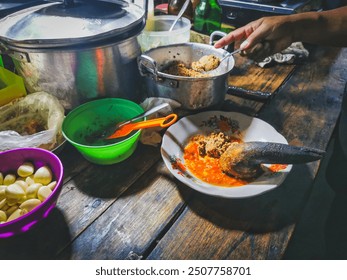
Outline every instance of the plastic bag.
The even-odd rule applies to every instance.
[[[165,116],[173,112],[173,111],[181,106],[177,101],[171,99],[151,97],[146,99],[139,105],[146,111],[150,109],[163,103],[167,103],[170,105],[169,108],[163,109],[159,112],[147,118],[149,119],[156,118],[156,117]],[[160,127],[156,127],[152,128],[147,128],[142,131],[140,140],[142,144],[154,146],[158,146],[161,142],[162,138],[160,131],[163,129]]]
[[[57,98],[45,92],[39,92],[30,94],[23,98],[16,99],[10,103],[0,107],[0,151],[2,151],[22,147],[38,147],[51,150],[62,142],[63,137],[61,132],[61,128],[64,117],[64,109]]]

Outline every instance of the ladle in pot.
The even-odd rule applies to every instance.
[[[203,56],[197,61],[192,62],[190,68],[194,70],[203,74],[213,75],[216,71],[221,65],[223,61],[237,53],[241,52],[241,49],[238,49],[234,51],[230,53],[229,53],[220,59],[217,56],[213,55],[205,55]]]
[[[246,142],[244,143],[234,143],[220,156],[219,164],[223,172],[234,177],[242,179],[252,179],[262,174],[264,171],[260,164],[294,164],[310,162],[321,159],[325,152],[321,150],[307,147],[301,147],[288,145],[279,143],[265,142]]]

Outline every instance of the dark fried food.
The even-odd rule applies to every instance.
[[[228,175],[236,178],[243,179],[252,179],[257,177],[264,172],[262,168],[261,168],[260,164],[251,162],[253,158],[252,155],[252,146],[244,143],[242,144],[233,142],[220,157],[219,161],[219,165],[222,171]]]

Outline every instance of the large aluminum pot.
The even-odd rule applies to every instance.
[[[65,0],[64,2],[44,4],[22,10],[0,20],[0,53],[6,54],[12,57],[18,74],[23,77],[26,87],[29,92],[45,91],[56,96],[66,109],[71,109],[86,101],[101,97],[120,97],[140,101],[140,77],[137,66],[137,58],[141,53],[140,47],[137,41],[137,35],[143,30],[145,23],[145,13],[144,9],[134,4],[119,0],[98,1],[76,0]]]
[[[203,56],[212,54],[220,58],[226,56],[228,52],[222,49],[216,49],[212,46],[207,44],[193,43],[179,44],[164,46],[149,50],[141,55],[138,60],[139,69],[141,74],[145,78],[147,89],[147,93],[149,97],[159,97],[172,99],[177,101],[181,104],[182,109],[193,110],[199,110],[213,107],[218,107],[224,100],[228,87],[228,75],[234,66],[235,62],[233,57],[224,60],[217,69],[212,71],[210,77],[200,77],[202,78],[177,76],[162,72],[167,66],[174,61],[178,61],[182,62],[186,65],[191,65],[192,61],[197,61]]]
[[[44,91],[58,97],[65,109],[71,109],[80,104],[92,99],[103,97],[121,97],[137,101],[140,97],[140,76],[138,72],[136,59],[141,53],[136,37],[134,36],[121,42],[115,42],[102,46],[89,46],[83,49],[81,48],[65,50],[25,49],[7,50],[2,52],[9,54],[13,59],[17,73],[23,77],[28,92],[35,92]]]

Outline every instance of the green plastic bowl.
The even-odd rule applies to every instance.
[[[65,138],[89,161],[97,164],[106,165],[117,163],[127,159],[135,150],[142,130],[135,131],[125,137],[109,140],[105,140],[104,133],[119,122],[129,119],[144,112],[141,106],[129,100],[118,98],[104,98],[83,104],[71,111],[65,118],[62,125],[62,132]]]

